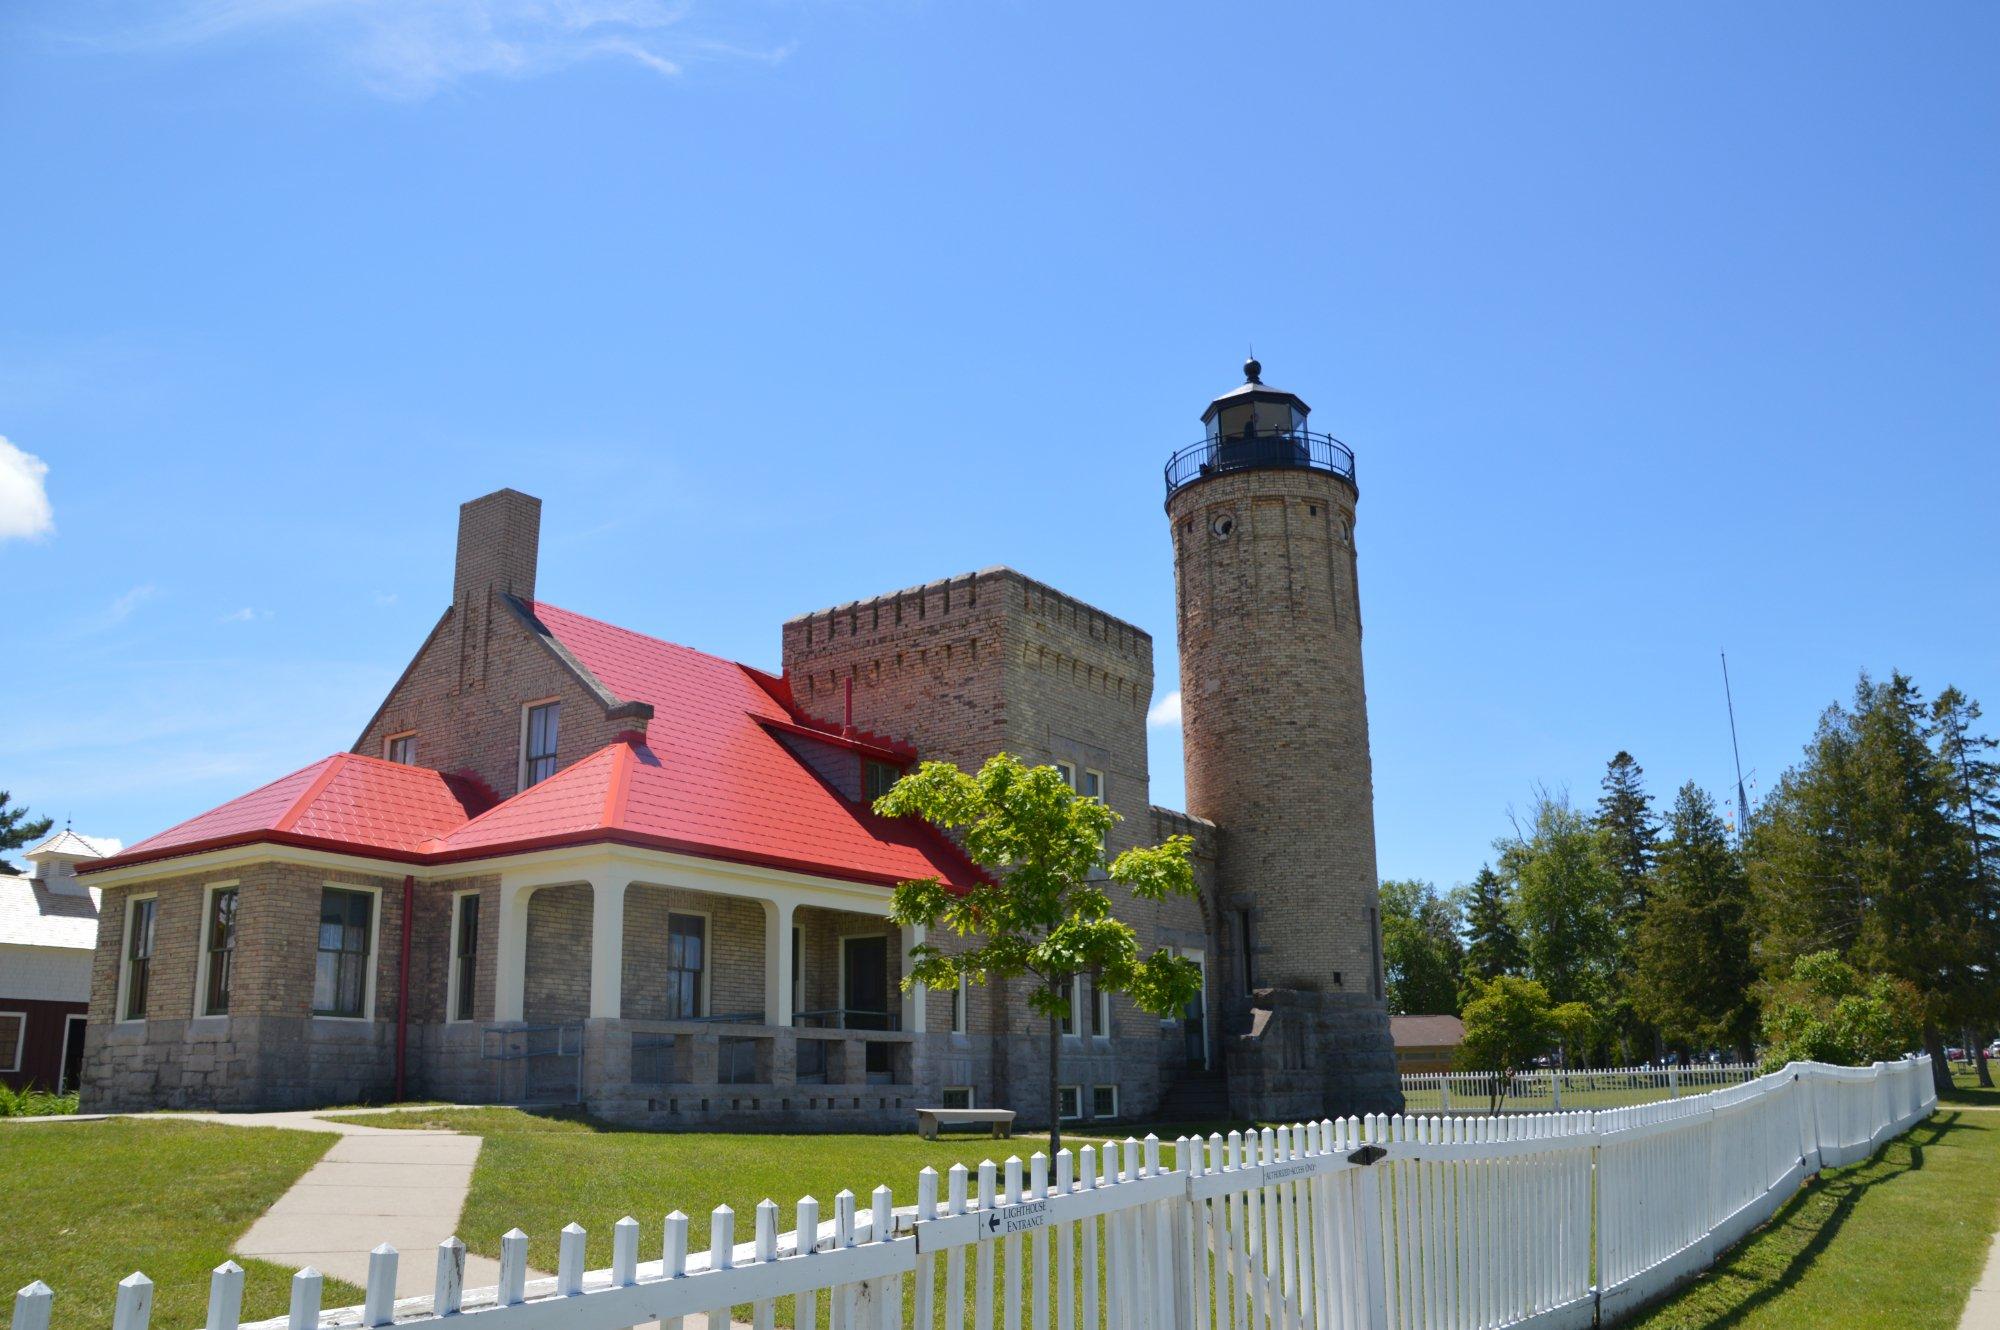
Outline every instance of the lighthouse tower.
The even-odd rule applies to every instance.
[[[1295,394],[1266,385],[1253,358],[1243,384],[1214,399],[1202,415],[1205,437],[1173,455],[1166,468],[1167,510],[1174,547],[1188,811],[1220,827],[1213,920],[1221,952],[1219,1001],[1233,1112],[1259,1118],[1401,1107],[1385,1003],[1354,530],[1357,494],[1353,451],[1334,438],[1308,429],[1309,406]]]

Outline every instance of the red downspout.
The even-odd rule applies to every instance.
[[[403,882],[399,979],[398,1018],[396,1039],[395,1098],[399,1103],[405,1100],[407,1043],[408,1037],[414,875],[406,875]]]

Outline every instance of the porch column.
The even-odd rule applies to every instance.
[[[762,902],[765,926],[764,964],[765,970],[764,1022],[769,1025],[785,1028],[792,1026],[794,1016],[791,983],[793,964],[793,924],[796,906],[791,900],[767,900]]]
[[[913,984],[901,994],[901,1023],[904,1031],[921,1032],[925,1029],[926,1015],[926,987],[921,984]],[[925,928],[921,925],[905,925],[901,931],[901,943],[903,950],[903,973],[907,974],[911,963],[910,956],[911,949],[925,940]]]
[[[503,879],[498,895],[497,949],[495,972],[494,1021],[499,1022],[521,1022],[524,1018],[525,962],[527,947],[527,910],[533,888],[509,883]]]
[[[590,999],[591,1018],[618,1019],[621,1011],[625,901],[628,880],[622,874],[593,876],[590,882],[593,901]]]

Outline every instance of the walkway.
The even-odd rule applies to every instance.
[[[385,1241],[399,1251],[397,1297],[428,1296],[435,1280],[435,1246],[457,1232],[482,1138],[442,1130],[409,1130],[330,1121],[312,1111],[252,1113],[166,1113],[121,1115],[144,1121],[192,1121],[328,1133],[341,1137],[233,1246],[234,1253],[293,1269],[307,1265],[360,1288],[366,1285],[370,1250]],[[469,1289],[498,1284],[498,1262],[468,1253],[463,1286]],[[51,1123],[100,1119],[103,1115],[78,1115],[74,1118],[6,1119],[9,1123]],[[346,1116],[398,1111],[392,1108],[322,1110]],[[530,1270],[530,1281],[548,1277]]]

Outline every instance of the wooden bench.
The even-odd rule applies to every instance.
[[[941,1128],[967,1126],[990,1126],[992,1138],[998,1139],[1011,1137],[1015,1114],[1013,1110],[989,1109],[917,1108],[921,1139],[936,1140]]]

